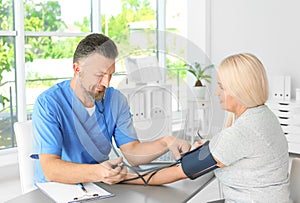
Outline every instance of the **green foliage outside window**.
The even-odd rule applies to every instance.
[[[128,26],[129,22],[148,21],[156,21],[156,12],[151,6],[148,0],[122,0],[122,12],[115,16],[108,16],[102,15],[101,18],[103,33],[105,33],[105,24],[108,25],[108,34],[120,47],[120,55],[125,54],[121,52],[126,52],[125,48],[129,46],[129,42],[130,30]],[[40,32],[41,31],[64,31],[67,27],[67,26],[61,17],[61,7],[57,1],[43,1],[27,0],[23,2],[24,8],[24,25],[26,31]],[[38,58],[39,59],[55,59],[72,58],[75,49],[79,41],[82,37],[69,38],[61,37],[44,37],[33,36],[25,38],[25,62],[31,62]],[[11,72],[14,68],[14,44],[13,37],[0,37],[0,84],[3,83],[2,78],[3,72]],[[13,30],[13,17],[12,0],[10,1],[0,0],[0,30]],[[90,20],[88,16],[83,18],[82,22],[75,22],[74,26],[79,27],[81,32],[90,32]],[[28,74],[26,79],[38,79],[38,74]],[[2,96],[2,100],[7,101],[7,99]],[[151,31],[155,30],[155,27]]]
[[[128,47],[130,47],[130,29],[128,25],[133,22],[150,21],[156,22],[156,11],[151,6],[149,0],[122,0],[122,9],[120,13],[114,16],[101,15],[102,33],[105,33],[105,26],[108,26],[108,36],[114,40],[118,45],[121,56],[128,54]],[[58,1],[52,0],[39,1],[33,0],[21,0],[24,6],[24,27],[25,31],[36,32],[63,32],[68,29],[66,24],[61,17],[61,7]],[[75,48],[82,37],[29,36],[25,38],[25,62],[32,62],[37,59],[67,59],[72,58]],[[0,36],[0,85],[6,82],[2,74],[13,72],[15,68],[14,60],[15,54],[15,44],[14,37],[7,36],[3,37]],[[14,31],[13,12],[13,0],[0,0],[0,30],[5,31]],[[42,88],[53,85],[54,81],[44,79],[53,77],[49,75],[42,76],[38,73],[32,72],[28,72],[26,78],[27,82],[26,84],[27,88]],[[81,22],[74,22],[74,27],[79,28],[80,32],[85,33],[91,32],[91,27],[90,16],[84,16]],[[5,135],[1,131],[0,142],[0,148],[4,148],[8,146],[13,146],[12,141],[3,137],[11,138],[11,134],[7,131]],[[184,62],[167,60],[168,68],[180,68]],[[4,108],[4,104],[9,102],[9,99],[0,92],[0,103]],[[148,46],[147,52],[156,53],[156,43]],[[141,31],[148,33],[148,36],[156,32],[156,27]],[[174,78],[178,76],[176,71],[171,70],[168,76]],[[1,129],[12,124],[7,121],[0,123]],[[186,74],[180,71],[180,77]],[[32,112],[32,106],[27,110]],[[12,107],[14,112],[16,112],[16,107]],[[3,111],[8,114],[9,109]],[[38,80],[43,78],[44,80]]]
[[[44,31],[63,31],[66,27],[65,23],[61,20],[61,8],[59,2],[53,1],[46,1],[45,3],[41,2],[37,3],[33,0],[26,0],[24,3],[25,16],[24,25],[26,31],[33,31],[37,32]],[[25,42],[26,44],[26,61],[33,61],[36,57],[44,59],[52,58],[51,59],[65,58],[69,58],[72,54],[62,47],[60,47],[61,43],[60,41],[56,42],[53,37],[27,37]]]
[[[3,73],[6,72],[10,72],[12,68],[13,64],[14,51],[14,42],[11,37],[0,37],[0,84],[2,83],[3,79]],[[12,17],[11,19],[12,13],[12,6],[11,2],[0,0],[0,30],[11,30],[12,28]],[[4,104],[9,101],[9,99],[0,93],[0,105],[1,103],[4,107]]]

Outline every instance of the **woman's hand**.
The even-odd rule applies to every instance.
[[[196,141],[193,146],[195,147],[193,148],[198,148],[202,146],[205,142],[200,141]]]

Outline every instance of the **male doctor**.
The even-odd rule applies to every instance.
[[[90,34],[79,43],[74,53],[73,64],[74,75],[72,79],[61,82],[42,93],[35,102],[32,120],[35,140],[34,145],[34,152],[38,158],[36,163],[35,176],[35,182],[41,182],[52,181],[66,183],[103,182],[109,184],[117,183],[125,179],[127,171],[126,167],[122,166],[123,159],[121,157],[109,161],[109,154],[112,148],[112,138],[128,162],[134,166],[150,162],[170,150],[176,159],[180,159],[180,153],[184,153],[190,150],[190,144],[173,136],[166,136],[150,142],[140,142],[137,137],[126,98],[117,90],[109,86],[112,75],[115,71],[115,63],[118,53],[115,43],[107,37],[101,34]]]

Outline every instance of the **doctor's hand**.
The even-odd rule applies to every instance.
[[[172,152],[173,158],[177,159],[176,160],[181,158],[182,154],[186,153],[186,152],[190,151],[191,147],[190,143],[185,140],[177,138],[178,137],[171,136],[169,136],[167,137],[168,141],[167,140],[169,150]]]
[[[103,162],[99,164],[100,169],[96,171],[97,174],[100,182],[103,182],[109,184],[114,184],[119,182],[125,179],[126,177],[127,172],[127,168],[126,167],[121,165],[123,160],[122,157],[119,157],[119,158],[112,160],[108,160]]]

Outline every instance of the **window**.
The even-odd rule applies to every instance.
[[[97,13],[97,9],[93,10],[91,5],[97,0],[87,2],[82,6],[82,1],[66,0],[55,1],[39,0],[26,0],[22,1],[14,0],[8,1],[0,1],[0,28],[4,31],[0,31],[0,117],[0,149],[8,148],[16,146],[13,129],[13,123],[21,118],[17,117],[24,112],[25,115],[23,119],[31,119],[32,108],[36,98],[41,92],[48,88],[61,79],[70,78],[72,75],[72,58],[73,52],[79,40],[92,31],[93,26],[91,19],[92,13]],[[18,58],[19,62],[15,62],[15,55],[24,56],[23,59]],[[24,100],[23,95],[27,95],[24,107],[20,101]],[[19,88],[21,84],[23,79],[25,84],[24,90]],[[19,10],[24,10],[24,17]],[[19,72],[25,71],[24,77]],[[94,23],[99,23],[99,20],[94,20]],[[16,37],[20,38],[17,43]]]
[[[111,86],[118,87],[124,78],[124,74],[128,73],[126,69],[124,60],[127,56],[156,55],[157,44],[156,35],[156,8],[157,6],[156,1],[152,0],[124,1],[118,0],[114,1],[108,0],[101,0],[101,14],[102,32],[113,39],[116,43],[119,49],[119,55],[116,67],[118,73],[125,73],[123,74],[115,74],[120,77],[114,77]]]
[[[156,56],[163,62],[165,53],[158,53],[165,41],[160,39],[158,29],[180,34],[185,32],[176,21],[185,19],[180,14],[175,18],[176,14],[175,10],[169,6],[173,5],[167,0],[138,0],[134,1],[128,0],[93,0],[82,2],[82,0],[0,0],[0,126],[0,149],[8,148],[16,146],[13,129],[13,123],[18,120],[31,119],[32,108],[36,98],[40,93],[62,79],[71,78],[73,74],[72,65],[73,53],[77,44],[83,37],[92,32],[101,32],[112,38],[119,47],[119,59],[117,63],[117,73],[112,85],[117,86],[126,73],[123,59],[127,56],[132,55],[138,56],[142,55],[151,56]],[[182,62],[176,57],[167,56],[167,67],[174,67]],[[175,0],[184,4],[184,0]],[[165,15],[168,19],[171,15],[171,20],[165,20]],[[171,78],[177,77],[177,71]],[[165,67],[165,61],[161,65]],[[176,11],[180,11],[179,7]]]
[[[0,3],[0,67],[0,149],[11,147],[15,147],[15,140],[13,136],[13,132],[11,126],[15,119],[13,116],[16,112],[15,105],[16,107],[15,78],[14,69],[15,63],[14,59],[15,51],[15,46],[14,48],[16,32],[13,30],[14,26],[13,11],[13,4],[12,0],[2,0]]]
[[[60,0],[56,1],[50,0],[26,0],[23,2],[24,12],[25,46],[26,94],[34,95],[26,98],[26,104],[28,112],[28,116],[30,117],[33,105],[37,96],[42,92],[62,79],[71,78],[73,74],[72,71],[72,61],[73,53],[78,43],[82,38],[83,36],[92,31],[91,18],[92,11],[91,8],[91,2],[87,1],[83,5],[81,0]]]
[[[187,97],[188,87],[186,83],[186,70],[185,65],[187,62],[187,19],[187,7],[186,9],[187,4],[185,0],[166,0],[166,67],[167,65],[166,80],[172,84],[172,89],[175,95],[176,99],[172,98],[173,122],[182,123],[186,118],[182,113],[187,107]],[[181,124],[182,126],[185,124]]]
[[[83,3],[81,0],[59,0],[55,1],[51,0],[25,0],[23,3],[24,7],[25,31],[44,32],[48,32],[52,31],[59,32],[90,32],[91,30],[91,2],[87,1]]]

